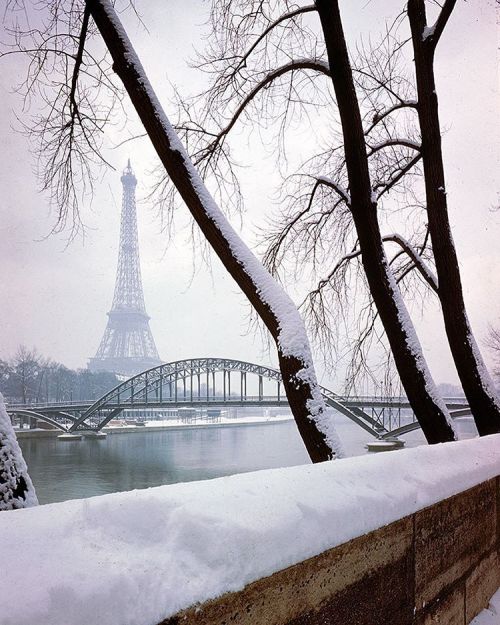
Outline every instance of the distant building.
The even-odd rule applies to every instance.
[[[123,189],[119,254],[113,302],[111,310],[107,313],[108,319],[106,328],[95,357],[89,359],[88,368],[92,371],[110,371],[121,375],[132,376],[161,363],[149,324],[150,317],[146,313],[142,283],[138,241],[135,190],[137,182],[129,162],[121,178]]]

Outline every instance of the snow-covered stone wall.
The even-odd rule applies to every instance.
[[[181,612],[160,624],[165,625],[435,625],[466,625],[485,608],[500,584],[498,549],[496,497],[498,490],[498,478],[488,481],[384,527],[352,540],[246,586],[242,591],[231,593]],[[478,617],[477,625],[486,617],[494,616],[494,606]],[[485,621],[490,625],[500,625],[500,619]]]
[[[166,619],[165,623],[264,625],[331,623],[402,625],[409,623],[430,623],[440,609],[462,610],[456,622],[468,622],[484,607],[500,583],[498,564],[498,528],[497,505],[500,469],[500,435],[285,469],[268,470],[202,482],[175,485],[0,513],[0,625],[155,625]]]

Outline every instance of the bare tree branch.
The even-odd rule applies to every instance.
[[[433,48],[436,47],[444,30],[454,8],[456,4],[456,0],[445,0],[437,19],[433,26],[425,28],[422,34],[423,41],[429,41]]]
[[[420,152],[421,146],[417,143],[405,138],[389,138],[375,145],[370,145],[367,143],[369,150],[367,156],[369,157],[379,151],[388,147],[395,147],[400,146],[415,150]]]
[[[299,59],[290,62],[280,67],[268,72],[241,102],[233,114],[229,123],[221,131],[217,133],[216,138],[207,147],[202,155],[194,162],[197,165],[210,154],[214,152],[217,147],[231,130],[247,107],[259,93],[270,86],[278,78],[288,73],[303,70],[312,70],[330,77],[330,72],[328,66],[318,60],[303,59]]]
[[[233,71],[233,75],[241,69],[245,65],[247,60],[252,53],[267,36],[271,31],[284,22],[306,13],[316,11],[315,5],[306,5],[308,6],[300,7],[292,11],[281,16],[275,20],[259,35],[255,41],[243,55],[236,66]]]
[[[365,130],[365,135],[369,135],[372,130],[382,121],[388,116],[394,112],[398,110],[405,109],[417,109],[417,101],[410,101],[398,102],[383,111],[375,113],[373,117],[371,125]]]
[[[396,171],[395,175],[393,175],[389,181],[385,182],[380,182],[376,183],[374,187],[374,191],[379,191],[377,196],[379,200],[384,194],[389,192],[395,185],[401,181],[404,177],[421,159],[421,154],[419,153],[408,161],[403,167]]]
[[[329,177],[325,176],[320,176],[316,178],[317,183],[324,185],[334,190],[340,197],[344,201],[347,206],[350,206],[350,201],[351,203],[350,197],[348,191],[341,186]]]

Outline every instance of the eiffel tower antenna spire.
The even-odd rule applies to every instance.
[[[161,363],[149,325],[149,317],[146,312],[140,267],[135,196],[137,181],[129,160],[121,178],[123,192],[118,263],[112,308],[108,313],[108,323],[95,357],[90,359],[88,366],[91,371],[107,370],[123,375],[131,376]]]

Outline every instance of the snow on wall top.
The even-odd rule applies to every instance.
[[[202,482],[185,483],[0,513],[0,625],[154,625],[185,607],[243,587],[250,582],[389,523],[500,474],[500,434],[489,437],[302,466],[249,473]]]

